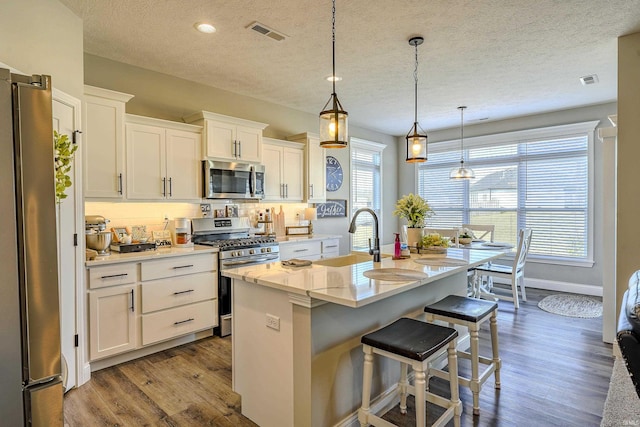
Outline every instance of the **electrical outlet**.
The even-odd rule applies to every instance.
[[[280,329],[280,318],[271,314],[267,313],[266,316],[266,326],[272,329],[279,331]]]

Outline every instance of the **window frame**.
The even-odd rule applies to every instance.
[[[531,254],[527,257],[528,262],[580,267],[592,267],[594,263],[594,240],[595,236],[594,223],[594,156],[595,130],[600,121],[596,120],[562,125],[485,135],[465,138],[465,160],[470,168],[474,167],[473,160],[468,160],[468,149],[477,148],[484,148],[499,145],[504,145],[546,139],[569,138],[579,136],[587,136],[587,243],[586,247],[587,252],[584,258],[578,259]],[[460,139],[429,143],[429,153],[454,152],[460,150]],[[416,164],[415,171],[414,191],[418,194],[419,190],[419,182],[420,166]],[[522,215],[519,200],[516,215]],[[512,259],[514,255],[512,254],[506,257]],[[520,191],[517,198],[520,199]],[[465,205],[469,204],[467,199]]]
[[[350,177],[349,198],[350,206],[348,206],[349,216],[350,221],[353,217],[355,203],[353,201],[355,200],[353,175],[354,171],[353,154],[353,150],[362,150],[377,153],[380,157],[379,174],[380,186],[379,190],[380,192],[379,196],[380,206],[377,210],[379,233],[379,239],[384,233],[384,224],[382,212],[384,195],[383,188],[384,177],[383,176],[383,164],[384,160],[383,151],[386,147],[386,145],[381,143],[354,137],[350,137],[349,152]],[[353,245],[353,234],[349,233],[350,252],[354,250]]]

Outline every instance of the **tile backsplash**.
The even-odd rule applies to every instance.
[[[197,218],[202,217],[199,203],[185,203],[163,202],[152,203],[134,202],[85,202],[85,215],[101,215],[110,221],[107,227],[123,227],[137,225],[145,225],[148,232],[161,230],[169,227],[165,218],[172,220],[176,218]],[[299,225],[299,214],[301,218],[304,209],[309,205],[305,203],[280,203],[276,202],[248,203],[232,203],[238,206],[239,216],[248,217],[252,223],[256,220],[259,212],[263,212],[268,208],[278,212],[282,209],[285,214],[285,225]],[[224,209],[228,203],[219,203],[208,201],[204,202],[212,205],[212,210]]]

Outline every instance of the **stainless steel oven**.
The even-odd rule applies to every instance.
[[[247,228],[242,228],[240,218],[197,218],[192,220],[193,235],[192,239],[194,243],[219,248],[218,289],[219,326],[213,330],[215,334],[223,337],[231,334],[232,304],[231,296],[232,292],[231,279],[222,276],[222,271],[233,268],[279,261],[279,246],[273,236],[250,236]]]
[[[264,196],[264,179],[265,167],[262,165],[245,164],[232,162],[222,162],[207,160],[203,160],[203,197],[209,199],[262,199]]]

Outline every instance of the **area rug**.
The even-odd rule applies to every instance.
[[[567,294],[557,294],[548,296],[544,298],[538,303],[538,307],[543,310],[551,313],[570,317],[589,318],[600,317],[602,314],[602,302],[595,298],[583,295]]]
[[[637,394],[623,360],[617,356],[614,365],[607,397],[604,406],[601,427],[640,426],[640,399]]]

